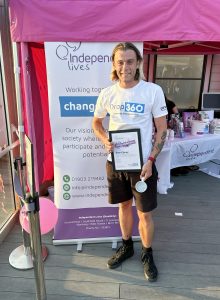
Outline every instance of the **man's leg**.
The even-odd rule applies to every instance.
[[[119,204],[119,221],[123,240],[127,240],[131,238],[132,234],[133,225],[133,221],[132,204],[132,200],[128,200]]]
[[[154,233],[154,223],[153,221],[151,212],[145,212],[137,211],[139,219],[139,231],[142,243],[142,254],[141,258],[144,265],[144,273],[146,278],[150,281],[156,281],[158,273],[157,269],[154,263],[153,257],[153,253],[152,248],[151,249]]]
[[[154,232],[154,223],[152,217],[152,213],[150,212],[144,212],[146,213],[137,210],[138,215],[139,219],[139,231],[142,243],[142,245],[146,248],[150,248],[152,244]]]
[[[119,204],[119,221],[122,234],[122,245],[116,252],[108,261],[107,266],[112,269],[116,268],[121,265],[122,262],[127,259],[131,257],[134,253],[132,237],[133,220],[132,205],[132,200],[128,200]]]

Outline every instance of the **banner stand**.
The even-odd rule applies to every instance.
[[[77,244],[77,252],[80,253],[82,252],[83,242],[83,241],[78,241]],[[120,238],[117,240],[113,240],[112,243],[112,248],[113,250],[117,249],[117,245],[118,240],[120,240],[122,239]],[[84,241],[86,242],[88,245],[88,240]],[[94,243],[94,241],[91,242]],[[103,240],[102,241],[103,243]]]
[[[121,238],[118,238],[118,240],[113,240],[112,243],[112,250],[116,250],[117,249],[117,245],[118,241],[121,241]],[[82,251],[83,242],[78,242],[77,245],[77,252],[79,253],[83,252]],[[88,244],[88,240],[86,240],[87,245]],[[103,240],[102,241],[103,243]]]
[[[116,44],[115,42],[44,42],[45,49],[47,80],[49,95],[49,113],[53,144],[54,166],[54,187],[55,195],[54,200],[59,212],[59,217],[55,227],[53,244],[77,244],[77,251],[82,252],[83,243],[102,243],[106,241],[113,243],[112,248],[116,247],[116,239],[121,240],[121,233],[118,221],[118,207],[110,205],[108,201],[108,185],[105,166],[108,155],[104,146],[94,134],[92,123],[98,96],[103,89],[112,84],[109,77],[112,69],[111,53]],[[109,118],[108,113],[103,124],[107,134]],[[114,104],[112,109],[117,112],[125,109],[124,104],[121,108]],[[141,52],[143,51],[143,43],[137,42],[135,44]]]
[[[52,244],[56,246],[61,245],[76,244],[77,246],[77,252],[81,253],[82,252],[83,244],[88,244],[107,243],[112,243],[112,250],[116,250],[118,246],[118,241],[119,243],[122,241],[122,237],[120,236],[116,237],[113,237],[97,238],[84,239],[76,240],[72,239],[74,240],[69,239],[67,240],[54,240]],[[140,236],[136,235],[132,235],[133,242],[134,241],[140,241]]]
[[[83,242],[78,242],[77,245],[77,252],[80,253],[84,250],[82,250],[83,244]],[[113,241],[112,244],[112,250],[118,249],[117,248],[117,241]],[[86,242],[88,245],[88,240]]]

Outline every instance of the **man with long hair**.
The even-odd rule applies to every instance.
[[[167,130],[166,121],[167,110],[162,89],[156,84],[147,82],[141,79],[141,73],[142,57],[138,49],[131,43],[128,42],[124,43],[119,43],[114,49],[112,55],[112,68],[111,79],[117,83],[102,90],[98,98],[93,121],[93,128],[96,135],[104,145],[109,154],[106,166],[109,190],[109,203],[114,204],[119,203],[119,221],[122,234],[122,245],[109,260],[107,264],[109,268],[113,269],[119,266],[126,259],[134,255],[132,236],[133,221],[132,204],[134,197],[139,221],[139,231],[142,244],[142,252],[141,259],[143,263],[145,277],[150,281],[156,281],[158,273],[153,257],[152,244],[154,229],[154,225],[152,217],[152,210],[157,207],[157,171],[155,165],[155,160],[164,145]],[[103,121],[108,112],[110,116],[109,130],[140,129],[141,135],[141,143],[144,163],[140,172],[117,172],[113,170],[111,159],[111,154],[114,150],[114,145],[109,139],[103,126]],[[148,187],[146,191],[141,193],[135,189],[135,185],[140,178],[146,182]],[[156,129],[155,144],[152,147],[152,133],[153,119]],[[130,102],[133,106],[132,110],[126,109]]]

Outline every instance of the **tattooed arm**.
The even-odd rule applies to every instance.
[[[156,134],[156,138],[150,156],[153,157],[155,160],[157,156],[158,156],[162,149],[165,142],[167,130],[167,125],[166,116],[162,116],[164,117],[155,118],[154,120],[156,128],[157,133]],[[152,166],[153,162],[149,160],[143,165],[141,175],[141,177],[144,177],[144,181],[152,175]]]
[[[92,127],[94,131],[94,133],[100,140],[105,146],[105,148],[107,151],[109,153],[113,151],[113,145],[109,140],[105,130],[102,123],[104,119],[105,118],[100,118],[94,117],[92,123]]]
[[[157,155],[158,156],[162,149],[164,145],[166,137],[167,131],[167,125],[166,116],[162,116],[164,117],[155,118],[154,120],[156,129],[156,137],[155,142],[153,146],[153,148],[151,152],[150,156],[154,157],[156,159]]]

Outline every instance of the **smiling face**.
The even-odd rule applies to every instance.
[[[115,54],[113,64],[114,67],[119,79],[119,83],[121,87],[126,88],[130,88],[136,85],[138,81],[135,78],[136,71],[139,66],[139,64],[135,51],[129,49],[127,50],[118,50]]]

